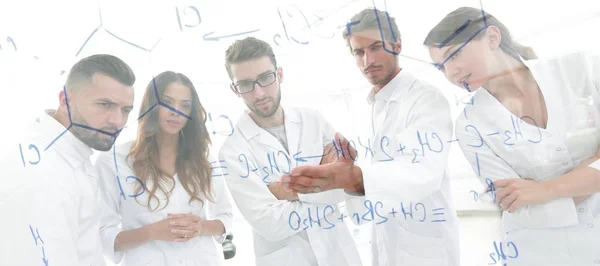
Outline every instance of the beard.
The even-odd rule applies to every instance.
[[[279,108],[281,99],[281,92],[280,88],[278,88],[278,92],[275,100],[271,99],[273,98],[269,98],[273,101],[274,104],[272,110],[268,110],[264,111],[256,107],[251,106],[247,104],[247,106],[252,112],[254,114],[260,117],[267,118],[273,116]]]
[[[383,73],[383,77],[375,77],[377,76],[370,77],[366,76],[366,77],[371,85],[384,85],[391,81],[393,79],[393,75],[398,65],[397,61],[396,56],[394,56],[394,60],[392,65],[388,70],[386,73]]]
[[[101,151],[109,151],[112,147],[116,139],[117,135],[112,136],[104,133],[82,127],[78,126],[79,125],[83,125],[92,128],[84,118],[80,114],[76,109],[77,108],[72,108],[71,115],[71,119],[73,124],[78,124],[78,125],[73,125],[70,130],[76,137],[88,146],[93,149]],[[117,132],[119,128],[113,127],[106,127],[99,129],[105,132]]]

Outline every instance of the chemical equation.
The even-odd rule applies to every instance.
[[[222,171],[227,171],[229,164],[241,164],[243,172],[239,174],[239,178],[247,178],[253,173],[260,177],[265,184],[271,184],[270,177],[278,178],[280,174],[289,174],[294,167],[311,161],[311,164],[319,164],[320,160],[334,151],[337,158],[349,159],[356,161],[362,158],[367,160],[375,158],[375,152],[382,154],[375,159],[380,162],[393,161],[398,156],[407,156],[412,163],[418,163],[430,153],[440,153],[449,148],[451,143],[460,141],[459,139],[447,140],[442,139],[437,133],[417,131],[415,135],[418,147],[407,147],[400,142],[392,145],[391,139],[385,135],[377,141],[373,141],[369,138],[363,139],[359,136],[356,141],[352,139],[348,140],[347,147],[340,147],[336,141],[332,140],[333,149],[327,153],[307,154],[301,151],[291,155],[282,150],[267,152],[265,154],[267,164],[258,166],[254,161],[266,161],[261,158],[250,158],[244,153],[238,154],[237,161],[222,162]],[[476,143],[465,144],[472,147],[483,147],[486,138],[501,137],[504,144],[508,146],[515,145],[517,140],[526,140],[532,143],[540,143],[543,137],[540,130],[536,137],[525,138],[520,129],[521,120],[517,121],[511,115],[512,129],[504,131],[503,135],[498,132],[483,134],[473,125],[467,125],[464,130],[475,133],[478,137]],[[353,149],[358,152],[355,157],[343,151],[349,149]],[[478,176],[482,176],[479,164],[477,162]],[[477,153],[476,161],[479,162]],[[233,128],[229,133],[233,134]]]
[[[501,242],[497,243],[496,241],[493,242],[494,248],[494,252],[490,253],[489,255],[492,261],[487,264],[490,265],[494,265],[498,263],[498,262],[502,262],[504,266],[508,266],[507,262],[510,260],[518,258],[519,254],[519,252],[516,245],[511,241],[509,241],[505,243]],[[507,250],[512,251],[512,253],[508,253],[508,255],[504,252],[504,248],[505,246]]]
[[[35,228],[35,232],[34,233],[34,228],[30,225],[29,224],[29,228],[33,238],[36,246],[40,246],[42,255],[42,261],[45,266],[48,266],[49,264],[49,258],[47,257],[46,256],[44,248],[45,243],[44,242],[41,237],[37,228]],[[38,241],[39,239],[39,243]]]
[[[376,225],[385,223],[393,219],[400,219],[404,218],[405,221],[414,221],[422,223],[436,223],[445,222],[444,213],[445,208],[434,208],[429,211],[426,206],[422,203],[413,204],[413,201],[408,204],[400,203],[400,211],[393,208],[389,211],[383,211],[384,207],[382,202],[378,201],[374,203],[369,200],[364,200],[364,206],[366,210],[364,213],[353,213],[350,218],[343,213],[336,219],[343,223],[346,218],[355,220],[357,224],[364,222],[374,222]],[[309,207],[307,217],[302,217],[297,211],[292,211],[288,218],[288,224],[293,231],[306,230],[310,228],[330,229],[335,227],[335,223],[331,222],[328,217],[335,213],[335,207],[328,205],[320,212],[318,206],[313,209]]]
[[[283,46],[283,41],[294,44],[308,45],[312,39],[313,34],[322,39],[331,39],[337,36],[335,32],[344,26],[335,27],[335,29],[325,27],[325,23],[327,18],[335,14],[357,0],[352,0],[345,3],[331,12],[324,15],[320,15],[315,12],[311,14],[314,18],[310,23],[308,18],[302,10],[297,6],[293,4],[290,4],[283,6],[277,8],[277,12],[281,25],[282,32],[277,33],[273,35],[273,42],[278,46]],[[299,25],[299,27],[292,27],[292,25]]]

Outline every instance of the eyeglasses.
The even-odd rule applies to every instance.
[[[245,94],[254,91],[255,87],[255,83],[264,88],[272,84],[276,81],[276,72],[274,71],[272,72],[266,73],[260,76],[256,80],[252,81],[241,81],[236,84],[232,84],[237,92],[241,94]]]

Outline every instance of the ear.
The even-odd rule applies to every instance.
[[[276,72],[277,73],[277,77],[279,80],[279,84],[283,83],[283,71],[282,67],[279,67]]]
[[[393,51],[396,53],[401,53],[402,47],[402,43],[400,39],[398,37],[398,40],[394,43],[393,47]]]
[[[62,109],[66,110],[67,108],[67,96],[64,89],[59,92],[59,107]]]
[[[484,37],[486,41],[489,48],[493,50],[498,48],[501,42],[502,37],[500,31],[496,26],[490,25],[486,30],[485,36]]]
[[[231,84],[229,86],[233,93],[237,95],[239,97],[241,97],[241,94],[236,91],[234,86],[235,85]]]

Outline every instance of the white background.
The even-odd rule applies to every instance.
[[[192,79],[203,103],[214,120],[207,123],[210,130],[224,131],[229,129],[229,124],[218,116],[227,115],[233,122],[245,106],[228,88],[229,81],[224,66],[224,51],[234,40],[248,35],[209,41],[203,40],[204,35],[213,31],[213,36],[221,36],[258,29],[250,35],[266,40],[274,47],[279,65],[284,69],[285,80],[282,86],[282,105],[304,106],[319,110],[337,130],[352,138],[360,125],[355,118],[365,115],[362,108],[369,87],[355,65],[341,36],[341,32],[351,16],[364,8],[375,5],[380,9],[387,9],[396,20],[402,34],[403,48],[400,64],[403,68],[439,87],[451,103],[453,118],[461,114],[463,105],[456,102],[465,92],[447,83],[441,73],[431,66],[427,51],[422,42],[428,31],[446,14],[460,6],[482,7],[508,26],[516,40],[533,48],[541,58],[571,51],[599,49],[600,1],[588,0],[555,1],[539,0],[483,0],[417,0],[413,1],[321,0],[284,1],[266,0],[176,1],[70,0],[40,1],[1,1],[0,9],[0,83],[4,92],[0,112],[3,125],[2,140],[8,140],[19,135],[19,128],[32,116],[47,108],[55,108],[69,67],[81,58],[97,53],[109,53],[120,57],[133,68],[137,77],[135,104],[138,108],[145,88],[154,75],[166,70],[182,72]],[[461,217],[461,245],[463,265],[487,265],[499,230],[498,213],[493,205],[481,201],[476,202],[470,190],[483,190],[457,146],[452,146],[449,167],[455,201]],[[234,232],[238,253],[234,259],[226,261],[228,265],[248,265],[253,260],[251,235],[248,226],[237,212]],[[356,228],[355,237],[365,261],[369,260],[369,228]],[[138,109],[134,109],[128,124],[117,143],[134,139]],[[215,154],[224,139],[223,135],[215,134],[212,139]],[[192,9],[186,6],[195,6],[200,13],[200,24]],[[282,18],[290,38],[286,38]],[[281,36],[275,45],[274,38],[277,33]],[[297,40],[308,44],[298,44],[292,38]]]

